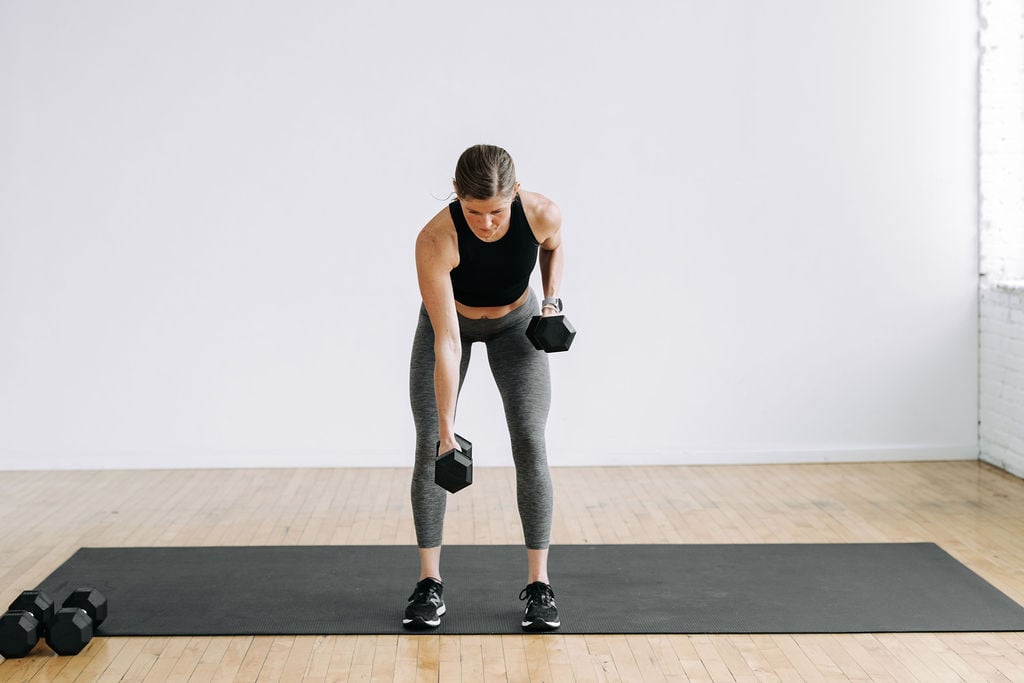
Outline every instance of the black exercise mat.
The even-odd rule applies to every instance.
[[[616,545],[573,545],[552,547],[549,564],[564,633],[792,633],[1024,631],[1024,609],[932,543],[907,544]],[[400,617],[419,570],[416,548],[400,546],[265,546],[255,547],[135,548],[82,548],[40,585],[58,601],[81,583],[95,586],[108,596],[111,613],[98,632],[105,636],[368,634],[403,633]],[[523,604],[517,598],[525,582],[525,550],[520,546],[447,546],[442,553],[447,613],[436,633],[457,634],[519,633]]]

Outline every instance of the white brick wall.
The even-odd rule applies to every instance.
[[[979,434],[981,459],[1024,477],[1024,0],[980,0],[981,34],[979,136],[980,172],[980,359]]]
[[[1024,287],[1013,289],[998,286],[983,288],[981,301],[980,426],[980,446],[981,458],[1024,477]]]

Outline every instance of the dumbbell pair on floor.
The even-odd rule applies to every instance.
[[[78,588],[66,599],[59,610],[55,610],[54,602],[42,591],[24,591],[14,601],[0,619],[0,655],[8,659],[25,657],[34,648],[40,639],[44,638],[50,648],[59,655],[75,655],[82,651],[93,636],[95,628],[107,617],[107,602],[104,596],[92,588]]]

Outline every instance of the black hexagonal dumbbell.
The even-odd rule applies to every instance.
[[[452,449],[443,454],[439,453],[435,463],[435,483],[450,492],[454,493],[472,484],[472,443],[456,433],[455,437],[460,449]],[[441,442],[437,442],[438,450]]]
[[[564,315],[554,315],[550,316],[534,316],[527,328],[526,335],[537,350],[542,350],[548,353],[567,351],[570,347],[576,335],[576,330]]]
[[[96,629],[106,617],[106,600],[100,592],[93,588],[80,588],[72,592],[53,615],[53,620],[46,629],[46,643],[56,654],[78,654],[91,641]]]
[[[40,624],[32,613],[26,610],[9,610],[0,617],[0,654],[6,659],[11,659],[24,657],[35,647],[39,640]]]
[[[62,604],[62,608],[77,608],[86,612],[93,622],[93,626],[97,627],[107,618],[108,612],[107,600],[99,591],[91,587],[81,587],[72,592]]]
[[[63,603],[61,609],[56,612],[46,634],[46,643],[59,655],[71,655],[78,654],[86,646],[93,636],[96,628],[106,619],[108,610],[106,598],[94,588],[84,587],[75,590]]]
[[[53,622],[47,628],[46,639],[47,645],[59,655],[76,655],[92,640],[95,625],[87,612],[79,608],[62,608],[56,612]]]
[[[63,604],[61,609],[55,611],[53,601],[41,591],[24,591],[11,605],[9,610],[0,619],[0,654],[7,658],[18,658],[26,656],[44,636],[51,649],[59,655],[73,655],[79,653],[92,638],[95,628],[107,617],[107,602],[103,595],[91,588],[80,588],[73,592]]]
[[[23,591],[11,604],[7,612],[0,617],[0,655],[7,659],[24,657],[33,649],[45,632],[46,628],[53,619],[55,611],[53,602],[45,593],[38,591]]]

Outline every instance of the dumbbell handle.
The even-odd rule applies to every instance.
[[[437,458],[440,458],[450,453],[457,451],[463,453],[470,451],[472,445],[468,440],[455,433],[454,438],[459,447],[450,449],[441,454],[440,449],[440,443],[439,439],[436,443]]]

